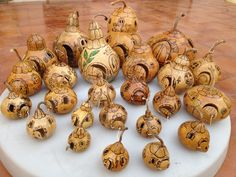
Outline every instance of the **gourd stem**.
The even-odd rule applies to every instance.
[[[178,24],[181,18],[185,16],[184,12],[183,14],[182,12],[180,15],[176,17],[172,30],[172,31],[176,30]]]
[[[154,134],[155,138],[157,138],[160,142],[162,147],[164,144],[164,143],[162,139],[156,134],[155,136]]]
[[[126,127],[121,130],[120,128],[120,130],[121,132],[119,138],[119,142],[123,141],[122,140],[123,135],[126,130],[128,130],[128,128]]]
[[[208,52],[208,54],[212,54],[214,51],[215,47],[219,45],[220,44],[222,44],[226,42],[225,40],[219,40],[221,41],[216,41],[213,45]]]
[[[10,92],[13,91],[11,85],[9,84],[5,81],[4,80],[4,85],[7,87]]]
[[[111,5],[114,5],[118,3],[123,3],[124,7],[123,5],[123,8],[127,7],[126,2],[123,0],[117,0],[113,2],[111,2]]]
[[[108,19],[108,17],[103,14],[98,14],[94,16],[93,19],[93,21],[96,17],[100,16],[104,17],[104,20],[107,21]]]
[[[39,102],[37,108],[38,110],[39,108],[42,112],[42,108],[40,107],[42,104],[46,106],[46,103],[42,101],[43,102]]]
[[[22,61],[23,60],[18,51],[16,51],[18,50],[14,48],[9,51],[14,52],[15,52],[15,53],[20,60]]]
[[[146,100],[146,112],[145,113],[146,117],[150,117],[151,112],[150,111],[148,103],[149,103],[149,99],[148,98],[144,99]]]
[[[196,53],[197,51],[198,50],[194,48],[190,48],[186,50],[185,50],[183,55],[185,55],[186,56],[188,52],[194,51],[192,52]]]

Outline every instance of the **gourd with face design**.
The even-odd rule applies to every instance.
[[[54,113],[61,114],[65,114],[71,112],[76,105],[77,103],[77,96],[75,92],[70,88],[62,85],[58,85],[51,90],[47,92],[44,99],[47,106],[49,110],[53,111]]]
[[[75,152],[80,152],[84,151],[89,147],[91,140],[91,136],[89,132],[84,128],[83,124],[85,120],[86,119],[82,120],[72,133],[70,134],[68,138],[68,142],[69,146],[68,145],[67,149],[69,148]]]
[[[187,37],[180,31],[176,29],[178,23],[180,19],[180,18],[185,16],[186,15],[182,14],[181,15],[177,17],[173,27],[172,29],[166,32],[154,36],[149,39],[148,44],[151,46],[154,56],[162,67],[167,61],[174,61],[177,56],[183,54],[187,49],[191,48],[195,47],[194,46],[191,40]],[[195,52],[191,50],[188,54],[188,58],[191,60],[195,58]]]
[[[127,5],[124,0],[117,0],[113,2],[112,1],[111,5],[114,5],[118,3],[123,3],[123,7],[120,7],[114,10],[110,17],[108,21],[108,33],[112,31],[113,32],[118,32],[133,33],[137,32],[138,26],[138,20],[135,12],[131,7],[127,6]]]
[[[149,109],[147,105],[147,108],[145,114],[139,117],[136,123],[136,129],[138,133],[142,136],[146,138],[150,138],[155,136],[153,135],[157,135],[161,132],[162,126],[161,122],[158,117],[154,116]],[[145,103],[147,104],[149,103]]]
[[[58,61],[56,55],[48,48],[47,47],[44,38],[37,34],[32,34],[28,37],[27,44],[27,50],[23,60],[26,61],[30,62],[31,64],[38,73],[42,76],[43,76],[43,74],[46,69],[47,68]]]
[[[66,64],[61,62],[59,62],[52,65],[48,68],[46,70],[43,77],[44,81],[46,87],[50,90],[57,86],[59,84],[70,87],[70,88],[74,87],[76,83],[78,78],[76,73],[75,70]]]
[[[154,170],[158,170],[159,171],[167,169],[169,167],[170,163],[169,153],[167,148],[164,144],[164,143],[161,138],[160,139],[157,135],[155,137],[160,141],[156,142],[152,142],[147,144],[144,148],[142,155],[143,160],[145,164],[148,167]]]
[[[93,83],[98,77],[102,77],[109,82],[110,82],[115,79],[119,71],[120,65],[120,61],[118,56],[114,50],[108,45],[103,36],[103,34],[101,28],[95,20],[94,19],[90,22],[89,27],[89,29],[88,42],[81,54],[78,65],[82,75],[85,80],[91,83]]]
[[[43,140],[48,138],[52,136],[56,128],[56,122],[55,118],[51,115],[45,113],[40,107],[42,104],[46,104],[44,102],[40,102],[33,116],[27,121],[27,125],[26,127],[28,134],[32,137],[36,139]]]
[[[182,123],[179,128],[178,131],[178,135],[180,142],[187,148],[196,151],[207,152],[209,148],[210,138],[209,132],[204,124],[205,123],[203,123],[199,121],[187,121],[183,123]]]
[[[122,105],[114,103],[113,101],[108,100],[108,104],[102,108],[99,114],[99,120],[101,124],[105,127],[110,129],[114,129],[116,130],[125,128],[125,124],[127,119],[127,112],[125,108]]]
[[[221,120],[227,117],[229,114],[231,110],[231,102],[229,98],[221,91],[214,87],[206,85],[200,85],[192,88],[187,91],[184,96],[184,103],[187,111],[196,118],[206,123],[210,124]]]
[[[12,119],[18,119],[25,118],[29,115],[31,107],[32,107],[32,103],[29,97],[26,96],[21,94],[17,94],[11,90],[11,87],[7,85],[8,88],[10,92],[9,93],[7,97],[5,98],[4,99],[1,104],[1,111],[3,115],[7,118]]]
[[[120,93],[123,99],[129,103],[137,105],[144,105],[146,103],[146,99],[148,98],[150,93],[148,85],[144,82],[142,81],[138,81],[138,80],[134,78],[132,79],[126,80],[122,85],[120,89]]]
[[[22,60],[16,49],[13,49],[13,51],[15,51],[17,55],[20,60],[14,65],[12,71],[8,77],[6,83],[11,87],[12,91],[18,94],[29,96],[31,96],[35,94],[41,90],[42,85],[42,81],[41,77],[31,66],[29,62],[25,61]]]
[[[181,102],[179,97],[175,92],[174,88],[170,85],[162,91],[156,93],[153,98],[153,106],[157,112],[163,116],[168,119],[180,110],[181,106]]]
[[[191,88],[194,84],[194,77],[192,72],[189,67],[190,65],[189,58],[188,60],[187,54],[188,52],[193,50],[196,51],[195,49],[189,49],[182,55],[178,56],[175,60],[176,61],[171,61],[164,65],[160,70],[157,77],[158,78],[158,82],[162,89],[164,89],[167,87],[173,82],[172,86],[178,94],[185,92],[187,89]]]
[[[83,122],[82,126],[83,128],[87,128],[92,126],[94,121],[94,115],[92,111],[92,107],[90,103],[90,102],[89,98],[87,101],[82,103],[79,108],[73,111],[72,116],[72,124],[75,126],[79,126],[80,123]]]
[[[88,91],[88,96],[91,102],[94,106],[102,107],[108,104],[108,99],[112,101],[114,100],[116,96],[116,92],[113,86],[105,80],[102,78],[98,78],[96,82],[95,80],[94,83],[90,88]]]
[[[125,147],[124,146],[121,141],[122,141],[122,136],[124,131],[128,129],[126,128],[124,129],[123,129],[120,136],[119,141],[116,142],[106,147],[103,152],[102,156],[102,160],[104,165],[108,170],[113,171],[120,171],[124,169],[128,164],[129,160],[129,154]]]
[[[213,54],[215,47],[222,43],[225,43],[224,39],[220,41],[217,41],[211,48],[208,52],[203,58],[197,58],[191,61],[191,63],[190,68],[194,76],[195,84],[196,85],[207,85],[214,86],[216,82],[220,80],[221,76],[221,73],[220,68],[213,60]]]
[[[80,57],[82,51],[86,45],[87,43],[87,36],[79,30],[79,13],[80,12],[76,11],[71,13],[70,13],[67,21],[67,25],[64,31],[58,36],[54,42],[53,46],[55,53],[60,61],[65,63],[72,67],[78,67],[78,61]]]
[[[153,56],[151,49],[148,45],[144,44],[140,45],[136,45],[130,55],[126,60],[122,67],[123,74],[126,79],[128,78],[132,78],[134,76],[139,80],[141,80],[145,82],[151,82],[155,77],[159,69],[159,65],[155,58]]]

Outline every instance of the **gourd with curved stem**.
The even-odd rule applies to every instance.
[[[169,167],[170,163],[169,153],[167,148],[164,144],[163,140],[157,135],[154,135],[154,137],[158,139],[158,142],[153,142],[149,143],[145,146],[143,151],[142,156],[144,162],[149,168],[160,171],[163,170],[167,169]]]
[[[203,58],[198,58],[191,61],[191,63],[190,68],[194,76],[195,84],[196,85],[207,85],[214,86],[216,82],[220,80],[221,76],[221,73],[220,68],[213,60],[213,55],[215,48],[216,47],[221,44],[225,43],[224,39],[219,41],[216,41],[206,54],[205,54]]]
[[[156,35],[152,37],[148,40],[148,44],[151,46],[153,53],[160,65],[160,67],[164,65],[166,61],[175,61],[175,59],[178,55],[182,54],[189,48],[193,48],[194,46],[191,40],[182,33],[182,32],[177,29],[177,26],[181,18],[185,16],[185,14],[181,13],[180,15],[176,17],[173,27],[168,31],[165,32],[161,34]],[[195,52],[188,52],[187,57],[192,61],[195,57]]]
[[[35,94],[41,90],[42,85],[42,81],[41,77],[32,67],[28,61],[23,61],[18,52],[16,49],[12,49],[11,51],[15,52],[17,56],[19,59],[19,61],[13,66],[12,71],[8,77],[6,82],[10,85],[12,89],[16,94],[20,94],[28,96],[31,96]]]
[[[129,156],[128,152],[122,143],[122,138],[124,131],[128,129],[127,127],[122,129],[119,138],[119,140],[113,144],[110,145],[105,148],[102,155],[102,160],[104,165],[108,170],[115,171],[120,171],[124,169],[127,165],[129,161]]]

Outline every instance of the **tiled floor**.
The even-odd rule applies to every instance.
[[[215,41],[219,39],[225,39],[227,43],[217,48],[214,55],[216,61],[222,69],[222,79],[216,86],[227,94],[231,98],[233,106],[231,115],[232,125],[232,132],[229,150],[228,154],[223,166],[216,176],[219,177],[232,177],[236,176],[236,123],[235,119],[236,113],[236,49],[236,5],[222,0],[217,1],[205,0],[200,0],[196,1],[190,0],[134,0],[127,1],[129,5],[133,7],[137,12],[139,20],[139,31],[142,35],[144,41],[154,34],[166,30],[170,28],[176,15],[183,11],[188,15],[180,22],[179,27],[181,30],[192,38],[198,51],[198,55],[202,56]],[[3,83],[17,59],[14,54],[9,52],[12,47],[17,48],[23,57],[26,47],[26,40],[28,35],[32,33],[39,33],[46,39],[48,46],[52,47],[52,43],[56,36],[63,30],[68,13],[74,10],[79,10],[80,14],[80,23],[82,31],[87,31],[89,21],[95,14],[102,13],[108,15],[115,9],[109,5],[109,1],[99,0],[89,1],[85,0],[81,1],[68,1],[63,2],[54,0],[48,4],[42,2],[1,4],[0,7],[0,60],[0,93],[5,89]],[[0,168],[0,177],[8,177],[10,176],[2,165]],[[106,27],[105,22],[101,20],[100,23],[104,30]]]

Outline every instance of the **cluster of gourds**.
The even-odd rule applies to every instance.
[[[79,12],[73,12],[69,16],[66,28],[57,38],[53,45],[54,53],[46,47],[44,39],[36,34],[31,35],[27,41],[28,50],[23,58],[14,50],[20,59],[14,66],[11,73],[7,79],[6,84],[10,92],[8,96],[2,101],[1,110],[4,115],[11,119],[19,119],[29,116],[32,104],[29,97],[40,91],[42,86],[42,79],[49,91],[45,95],[44,102],[40,102],[34,114],[27,122],[27,133],[37,139],[46,139],[52,135],[56,127],[56,120],[52,115],[44,112],[40,106],[44,104],[48,110],[58,114],[63,114],[71,112],[77,103],[77,95],[72,89],[77,81],[77,75],[72,67],[78,67],[84,79],[92,84],[88,92],[88,99],[72,112],[72,123],[75,127],[74,131],[68,137],[68,148],[78,152],[87,149],[91,140],[91,136],[87,130],[94,123],[94,116],[92,110],[93,106],[102,107],[98,119],[104,127],[115,130],[119,130],[121,133],[119,141],[107,147],[103,152],[103,163],[106,168],[113,171],[118,171],[127,166],[129,159],[129,154],[121,142],[123,133],[127,128],[125,124],[127,119],[127,110],[121,105],[114,103],[116,95],[114,87],[109,83],[115,79],[121,66],[125,80],[120,89],[120,93],[123,99],[132,104],[139,105],[147,105],[146,113],[137,119],[136,126],[137,132],[145,138],[157,137],[158,142],[152,142],[146,145],[142,153],[144,162],[148,167],[158,170],[163,170],[169,167],[169,153],[162,139],[158,136],[162,128],[160,119],[152,114],[148,108],[149,90],[148,84],[157,76],[161,91],[156,93],[153,99],[153,106],[158,113],[168,119],[180,110],[181,104],[178,94],[184,93],[184,103],[187,111],[199,120],[185,122],[179,127],[178,132],[180,142],[189,149],[206,152],[209,147],[210,135],[204,123],[212,123],[224,119],[229,115],[231,108],[231,103],[228,97],[214,86],[220,78],[220,70],[213,60],[213,52],[215,47],[224,41],[216,42],[206,55],[202,58],[195,58],[196,51],[191,40],[177,29],[177,25],[183,14],[177,17],[172,29],[168,31],[150,38],[146,44],[141,42],[141,38],[137,31],[138,27],[138,20],[135,12],[121,0],[112,3],[112,5],[121,2],[124,6],[117,9],[111,14],[110,18],[104,17],[108,22],[108,36],[104,38],[101,28],[95,19],[98,15],[93,18],[89,25],[88,37],[79,30]]]

